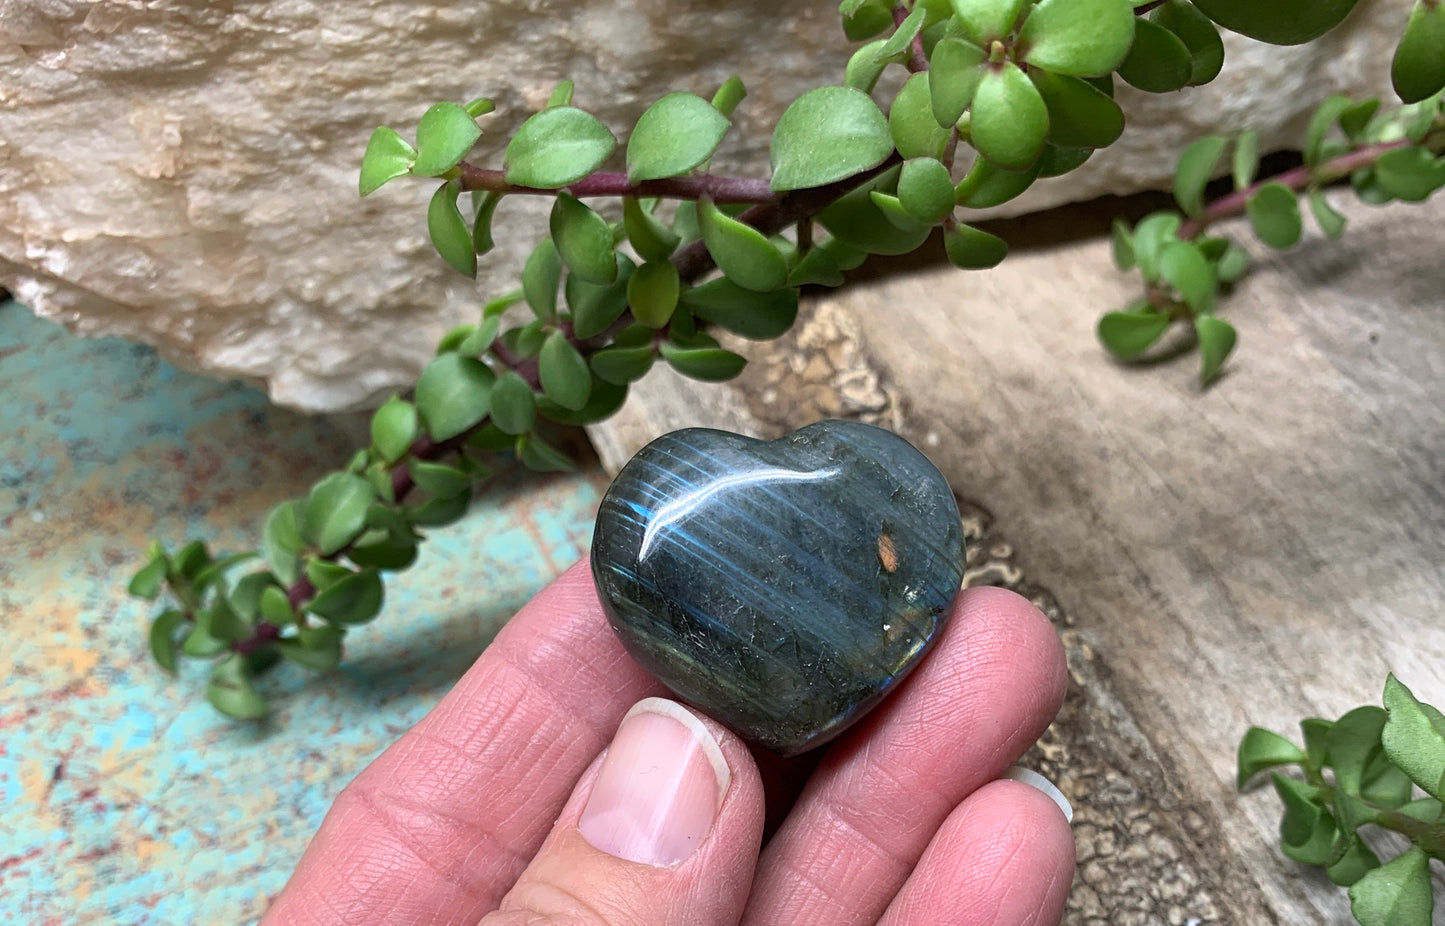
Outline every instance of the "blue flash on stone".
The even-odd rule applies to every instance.
[[[590,563],[609,620],[632,657],[681,697],[745,738],[786,756],[826,743],[868,712],[921,660],[940,632],[962,581],[964,544],[957,504],[945,479],[920,451],[890,431],[855,422],[825,420],[770,443],[711,429],[687,429],[662,436],[643,449],[624,467],[600,504]]]

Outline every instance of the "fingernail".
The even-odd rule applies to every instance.
[[[1040,791],[1051,798],[1061,810],[1068,822],[1072,823],[1073,811],[1070,803],[1057,786],[1044,776],[1030,769],[1019,766],[1012,766],[1003,777],[1026,784]]]
[[[673,701],[653,697],[637,703],[625,716],[607,753],[578,824],[581,835],[594,847],[616,857],[657,867],[674,866],[692,855],[711,829],[730,781],[730,772],[718,743],[698,718]]]

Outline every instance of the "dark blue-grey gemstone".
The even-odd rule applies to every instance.
[[[784,755],[796,754],[829,740],[869,711],[918,663],[938,634],[961,584],[964,546],[957,504],[945,479],[920,451],[889,431],[855,422],[823,421],[769,443],[706,428],[672,432],[652,442],[625,466],[601,502],[592,549],[592,571],[611,623],[631,655],[682,698],[752,741]]]

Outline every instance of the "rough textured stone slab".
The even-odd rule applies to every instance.
[[[1304,924],[1351,922],[1344,892],[1278,854],[1278,800],[1266,790],[1237,795],[1232,784],[1235,746],[1251,723],[1293,734],[1296,721],[1378,701],[1385,674],[1392,669],[1426,701],[1445,703],[1445,570],[1445,469],[1445,270],[1438,257],[1445,198],[1420,206],[1360,207],[1339,196],[1352,225],[1340,243],[1312,236],[1287,255],[1255,249],[1260,263],[1221,310],[1241,331],[1240,347],[1221,383],[1201,394],[1194,357],[1138,370],[1110,363],[1092,338],[1097,314],[1132,297],[1134,281],[1113,272],[1103,239],[1020,251],[994,271],[966,276],[944,268],[838,293],[807,307],[786,342],[748,347],[755,362],[721,401],[716,387],[649,379],[619,416],[593,433],[610,466],[659,427],[676,420],[773,436],[824,413],[888,421],[929,453],[963,497],[986,500],[989,512],[973,508],[967,581],[1011,585],[1032,596],[1061,627],[1074,683],[1064,711],[1031,758],[1073,801],[1081,863],[1070,903],[1069,924]]]
[[[761,177],[771,128],[787,102],[811,87],[840,80],[847,54],[833,1],[549,4],[510,0],[466,6],[433,0],[361,0],[348,4],[236,2],[203,4],[44,0],[0,5],[0,282],[39,313],[87,334],[109,333],[152,344],[186,367],[262,383],[276,403],[311,410],[354,407],[413,380],[441,333],[508,288],[545,220],[545,203],[508,200],[498,216],[508,229],[475,285],[448,271],[424,237],[427,184],[399,184],[362,201],[354,194],[360,155],[375,124],[392,124],[409,135],[427,104],[489,95],[499,102],[475,159],[497,165],[509,129],[542,104],[555,80],[576,78],[577,99],[622,135],[648,103],[672,89],[707,93],[736,70],[752,92],[715,164]],[[1314,45],[1279,50],[1230,36],[1225,76],[1209,87],[1151,98],[1122,89],[1132,125],[1118,144],[1078,173],[1008,206],[1015,212],[1073,199],[1162,186],[1182,146],[1204,132],[1259,127],[1264,150],[1297,144],[1304,115],[1330,92],[1384,93],[1391,50],[1413,0],[1364,0],[1342,30]]]

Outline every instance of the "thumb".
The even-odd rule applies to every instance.
[[[765,803],[758,773],[746,746],[732,734],[674,702],[651,697],[635,705],[624,718],[610,747],[583,775],[541,849],[494,913],[482,919],[482,926],[661,926],[683,922],[692,926],[734,926],[740,919],[751,887],[761,839]]]

